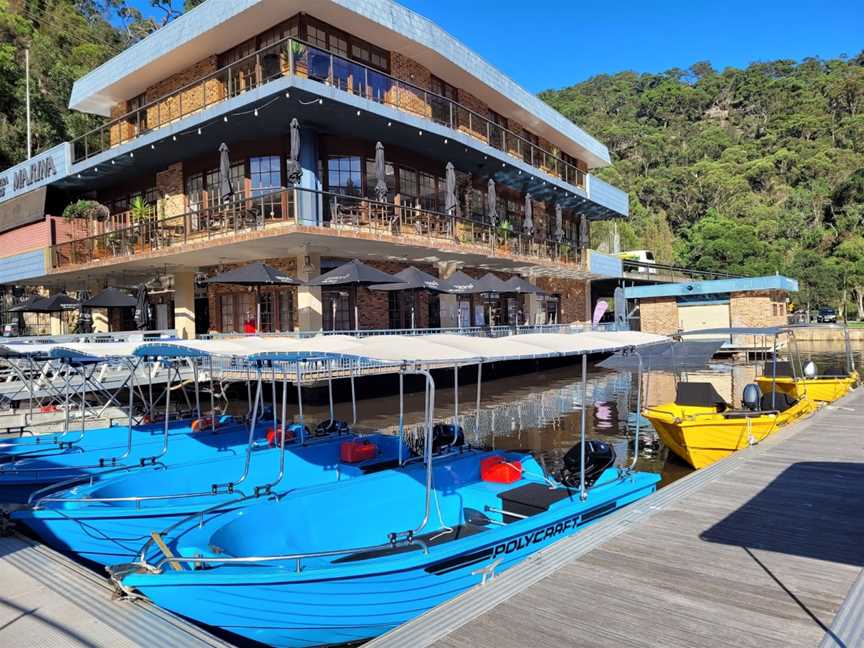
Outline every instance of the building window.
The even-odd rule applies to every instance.
[[[507,127],[507,119],[495,112],[490,110],[489,115],[490,124],[489,127],[489,144],[501,150],[506,150],[506,144],[504,134]]]
[[[281,165],[279,156],[265,156],[263,157],[254,157],[250,159],[250,169],[251,195],[254,197],[270,193],[278,190],[281,186]]]
[[[539,151],[534,151],[532,155],[532,149],[539,147],[539,138],[535,135],[527,130],[523,131],[523,136],[526,141],[522,143],[523,151],[522,149],[523,160],[527,163],[534,165],[535,155],[538,165],[542,159],[539,156]]]
[[[352,324],[354,312],[354,291],[348,290],[328,289],[322,291],[322,322],[324,330],[353,330]]]
[[[414,170],[400,167],[399,172],[399,192],[401,195],[401,203],[407,205],[413,205],[419,195],[419,190],[418,173]]]
[[[186,186],[187,208],[188,212],[196,212],[206,207],[205,205],[204,177],[202,173],[198,173],[186,178]]]
[[[129,100],[127,105],[129,114],[126,121],[133,127],[135,136],[147,131],[147,110],[141,110],[146,104],[145,94],[141,94]]]
[[[436,77],[432,76],[430,82],[430,88],[432,93],[439,96],[430,96],[429,99],[431,106],[431,114],[433,121],[447,125],[451,125],[451,118],[455,120],[455,109],[451,109],[452,103],[457,102],[458,93],[456,88]]]
[[[224,333],[236,332],[235,322],[234,301],[234,294],[220,295],[221,325],[221,331]]]
[[[421,207],[426,210],[439,211],[443,211],[443,203],[439,205],[438,179],[433,175],[425,173],[419,173],[419,195]]]
[[[283,332],[292,331],[294,328],[294,319],[293,292],[287,290],[277,293],[279,310],[279,326],[278,330]]]
[[[330,156],[328,160],[328,190],[334,193],[360,197],[363,185],[361,167],[361,158],[357,156]]]

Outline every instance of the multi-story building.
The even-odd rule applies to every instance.
[[[590,306],[590,280],[610,273],[609,257],[592,262],[586,248],[590,221],[628,216],[627,194],[591,175],[591,170],[610,164],[608,149],[430,21],[389,0],[209,0],[80,78],[73,86],[69,107],[108,118],[102,127],[44,152],[0,174],[0,283],[7,285],[26,283],[73,291],[161,279],[162,292],[155,291],[157,327],[175,326],[187,337],[198,331],[240,331],[256,299],[248,289],[203,285],[200,278],[236,264],[260,258],[304,280],[354,257],[393,273],[411,264],[444,278],[458,268],[475,276],[489,271],[527,276],[548,293],[544,297],[497,296],[492,311],[466,298],[301,287],[261,291],[261,330],[406,327],[412,298],[420,327],[455,325],[459,310],[475,324],[493,311],[497,322],[586,320]],[[227,148],[231,193],[220,179],[221,145]],[[376,166],[376,144],[383,145],[383,187]],[[448,192],[446,166],[454,166],[455,188]],[[489,197],[490,179],[496,191],[494,214]]]

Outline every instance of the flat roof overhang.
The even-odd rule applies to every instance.
[[[590,168],[610,165],[610,157],[606,147],[534,95],[530,93],[428,19],[390,0],[318,0],[314,3],[304,0],[208,0],[103,64],[75,82],[69,104],[71,109],[108,116],[114,105],[142,93],[149,87],[211,55],[222,52],[298,13],[306,11],[320,19],[379,46],[412,58],[452,85],[465,88],[495,111],[510,117],[567,152],[586,161]]]
[[[121,257],[114,257],[67,269],[51,271],[47,275],[22,282],[36,285],[57,286],[69,289],[108,277],[119,285],[131,284],[161,274],[256,260],[297,256],[313,253],[326,257],[399,262],[407,264],[433,264],[441,262],[456,263],[464,267],[515,273],[537,277],[543,276],[570,279],[598,279],[602,277],[572,264],[565,265],[513,256],[492,256],[485,246],[443,242],[441,238],[428,239],[421,235],[404,234],[389,236],[354,232],[349,227],[342,230],[280,223],[270,225],[263,229],[197,240],[160,250]]]
[[[772,275],[760,277],[753,277],[667,284],[637,286],[625,288],[625,299],[637,299],[732,293],[776,290],[786,292],[797,292],[799,288],[797,280],[780,275]]]
[[[105,188],[142,173],[155,173],[180,160],[211,154],[215,157],[219,144],[224,141],[231,147],[232,143],[287,135],[291,118],[297,117],[303,127],[313,128],[322,133],[382,142],[385,146],[395,146],[441,161],[442,170],[448,160],[458,168],[482,178],[493,177],[498,182],[532,195],[536,200],[560,203],[564,209],[572,208],[594,220],[627,217],[628,211],[627,194],[593,176],[588,177],[587,190],[571,185],[469,135],[420,117],[309,79],[298,77],[283,77],[161,128],[152,131],[72,166],[71,173],[52,184],[69,191]]]

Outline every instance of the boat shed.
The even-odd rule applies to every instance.
[[[639,331],[670,336],[678,332],[712,328],[781,326],[787,324],[787,306],[790,294],[798,290],[797,280],[780,275],[738,278],[682,283],[672,283],[627,287],[624,292],[628,305],[628,312],[638,313]]]

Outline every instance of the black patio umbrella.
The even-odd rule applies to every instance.
[[[527,193],[525,197],[525,201],[523,223],[523,231],[526,236],[530,237],[534,234],[533,213],[533,208],[532,197],[530,193]]]
[[[32,295],[22,302],[16,305],[9,308],[7,312],[16,312],[18,313],[31,312],[30,307],[36,302],[43,300],[44,298],[38,295]]]
[[[260,286],[292,286],[303,285],[301,281],[292,277],[281,271],[260,261],[259,261],[222,273],[203,281],[207,284],[225,284],[249,286],[254,288],[256,295],[256,326],[260,329],[260,310],[261,306],[260,293]]]
[[[445,200],[445,212],[452,217],[456,215],[458,203],[456,192],[456,177],[454,165],[449,161],[445,168],[445,183],[446,187]]]
[[[356,290],[358,286],[364,285],[401,283],[397,277],[384,272],[363,263],[356,259],[353,260],[308,281],[306,285],[323,287],[349,285],[353,287],[355,294],[355,327],[359,328],[358,311],[356,297]],[[333,324],[335,329],[335,316]],[[335,300],[333,306],[335,312]]]
[[[413,265],[393,275],[398,278],[401,282],[373,285],[370,286],[370,290],[383,291],[389,292],[394,291],[410,290],[412,294],[411,311],[411,329],[416,328],[415,323],[415,309],[416,295],[419,290],[425,290],[431,292],[447,292],[446,282],[418,269]]]
[[[446,289],[447,293],[457,295],[469,295],[480,294],[482,291],[478,289],[478,285],[477,280],[460,271],[456,271],[443,282]],[[462,310],[457,308],[457,327],[462,329]]]
[[[555,207],[555,238],[556,242],[561,243],[564,237],[563,224],[563,218],[562,207],[560,203],[557,203]]]
[[[290,125],[290,146],[289,157],[287,165],[287,181],[292,184],[299,184],[302,178],[302,168],[299,161],[300,149],[300,130],[298,118],[292,118]]]
[[[521,295],[533,294],[537,295],[541,294],[545,294],[545,291],[521,277],[517,276],[513,276],[504,283],[507,288],[506,292],[512,292]]]
[[[59,312],[78,309],[80,302],[66,295],[61,293],[34,302],[29,308],[30,312],[52,313]]]
[[[487,273],[477,280],[476,289],[482,294],[491,296],[493,294],[508,292],[507,284],[503,280],[491,273]],[[492,323],[492,308],[490,303],[489,310],[489,315],[488,322],[491,327]]]
[[[127,293],[112,287],[108,287],[95,296],[82,302],[81,306],[87,308],[127,308],[136,306],[136,299]]]
[[[493,229],[496,227],[498,215],[497,214],[497,198],[494,180],[490,178],[487,184],[487,214],[491,225]]]
[[[234,192],[231,180],[231,165],[228,146],[224,142],[219,145],[219,196],[222,203],[226,202],[230,199]]]
[[[384,202],[387,197],[388,189],[386,181],[386,164],[383,145],[379,140],[375,147],[375,177],[376,181],[375,190],[376,197],[379,202]]]
[[[135,305],[134,320],[138,330],[143,330],[147,329],[149,319],[148,314],[148,296],[146,286],[144,283],[138,286]]]

